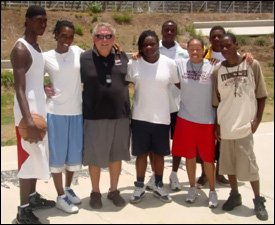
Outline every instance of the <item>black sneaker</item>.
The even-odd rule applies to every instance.
[[[200,188],[204,186],[207,182],[208,181],[206,175],[202,175],[198,178],[197,183],[197,187]]]
[[[268,220],[268,214],[265,208],[264,202],[266,202],[266,199],[263,197],[260,196],[253,199],[254,205],[255,206],[254,209],[256,215],[259,220]]]
[[[56,204],[55,201],[49,200],[47,200],[41,197],[42,196],[38,193],[37,193],[34,195],[29,197],[29,201],[31,208],[35,210],[38,209],[46,209],[50,208],[55,207]]]
[[[242,201],[241,196],[238,192],[238,194],[234,194],[230,193],[230,195],[226,202],[223,204],[222,209],[226,211],[230,211],[234,209],[237,206],[242,205]]]
[[[29,206],[22,208],[18,206],[18,212],[16,218],[16,224],[43,224],[39,221],[38,217],[35,216],[32,211],[32,208]]]

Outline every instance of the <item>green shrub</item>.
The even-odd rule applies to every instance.
[[[262,37],[258,37],[254,42],[255,45],[258,46],[264,46],[268,45],[266,38]]]
[[[117,13],[113,14],[112,18],[119,24],[128,23],[130,23],[132,19],[132,14],[128,12],[124,12],[120,13]]]
[[[11,71],[6,70],[6,71],[1,72],[1,87],[9,88],[13,87],[14,83],[14,79],[13,72]]]
[[[270,68],[274,67],[274,61],[269,61],[267,65],[269,66],[267,67],[272,67]]]
[[[87,7],[87,8],[90,13],[91,16],[93,13],[98,13],[102,12],[103,6],[102,8],[102,3],[98,1],[94,1],[90,3],[89,3]]]
[[[98,14],[94,14],[91,22],[93,23],[98,21]]]
[[[81,36],[83,36],[83,29],[81,25],[77,24],[75,26],[75,33]]]
[[[90,30],[89,30],[92,35],[93,31],[94,27],[92,26],[90,26]]]
[[[245,35],[238,35],[237,37],[237,41],[239,45],[243,46],[244,45],[249,45],[250,43],[250,37]]]
[[[191,37],[192,38],[197,38],[203,40],[203,36],[201,32],[197,32],[193,24],[191,25],[187,25],[185,26],[185,30]]]

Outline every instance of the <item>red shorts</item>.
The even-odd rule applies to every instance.
[[[177,117],[176,125],[174,133],[172,148],[172,155],[177,156],[184,157],[190,159],[196,157],[197,151],[203,161],[211,163],[214,162],[215,145],[214,124],[201,124],[188,121],[179,117]]]
[[[23,148],[21,144],[21,137],[19,133],[18,127],[16,127],[16,131],[17,143],[18,163],[18,169],[19,171],[22,165],[29,156],[29,155]]]

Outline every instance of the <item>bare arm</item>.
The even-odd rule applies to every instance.
[[[29,105],[25,94],[26,86],[26,82],[25,75],[28,70],[31,66],[32,60],[30,53],[22,43],[18,42],[14,48],[13,49],[11,55],[11,62],[12,64],[14,77],[16,97],[17,98],[22,115],[27,125],[28,128],[29,138],[25,140],[27,140],[31,142],[36,142],[40,140],[42,139],[39,135],[38,129],[35,125],[31,116],[30,110],[29,109]]]
[[[252,132],[253,133],[255,133],[262,119],[263,111],[264,111],[266,98],[258,98],[257,101],[257,113],[255,118],[252,122],[251,120]]]

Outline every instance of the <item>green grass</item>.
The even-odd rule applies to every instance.
[[[14,93],[13,89],[12,89],[3,88],[3,91],[1,86],[1,88],[1,125],[4,125],[14,123],[13,112]]]

